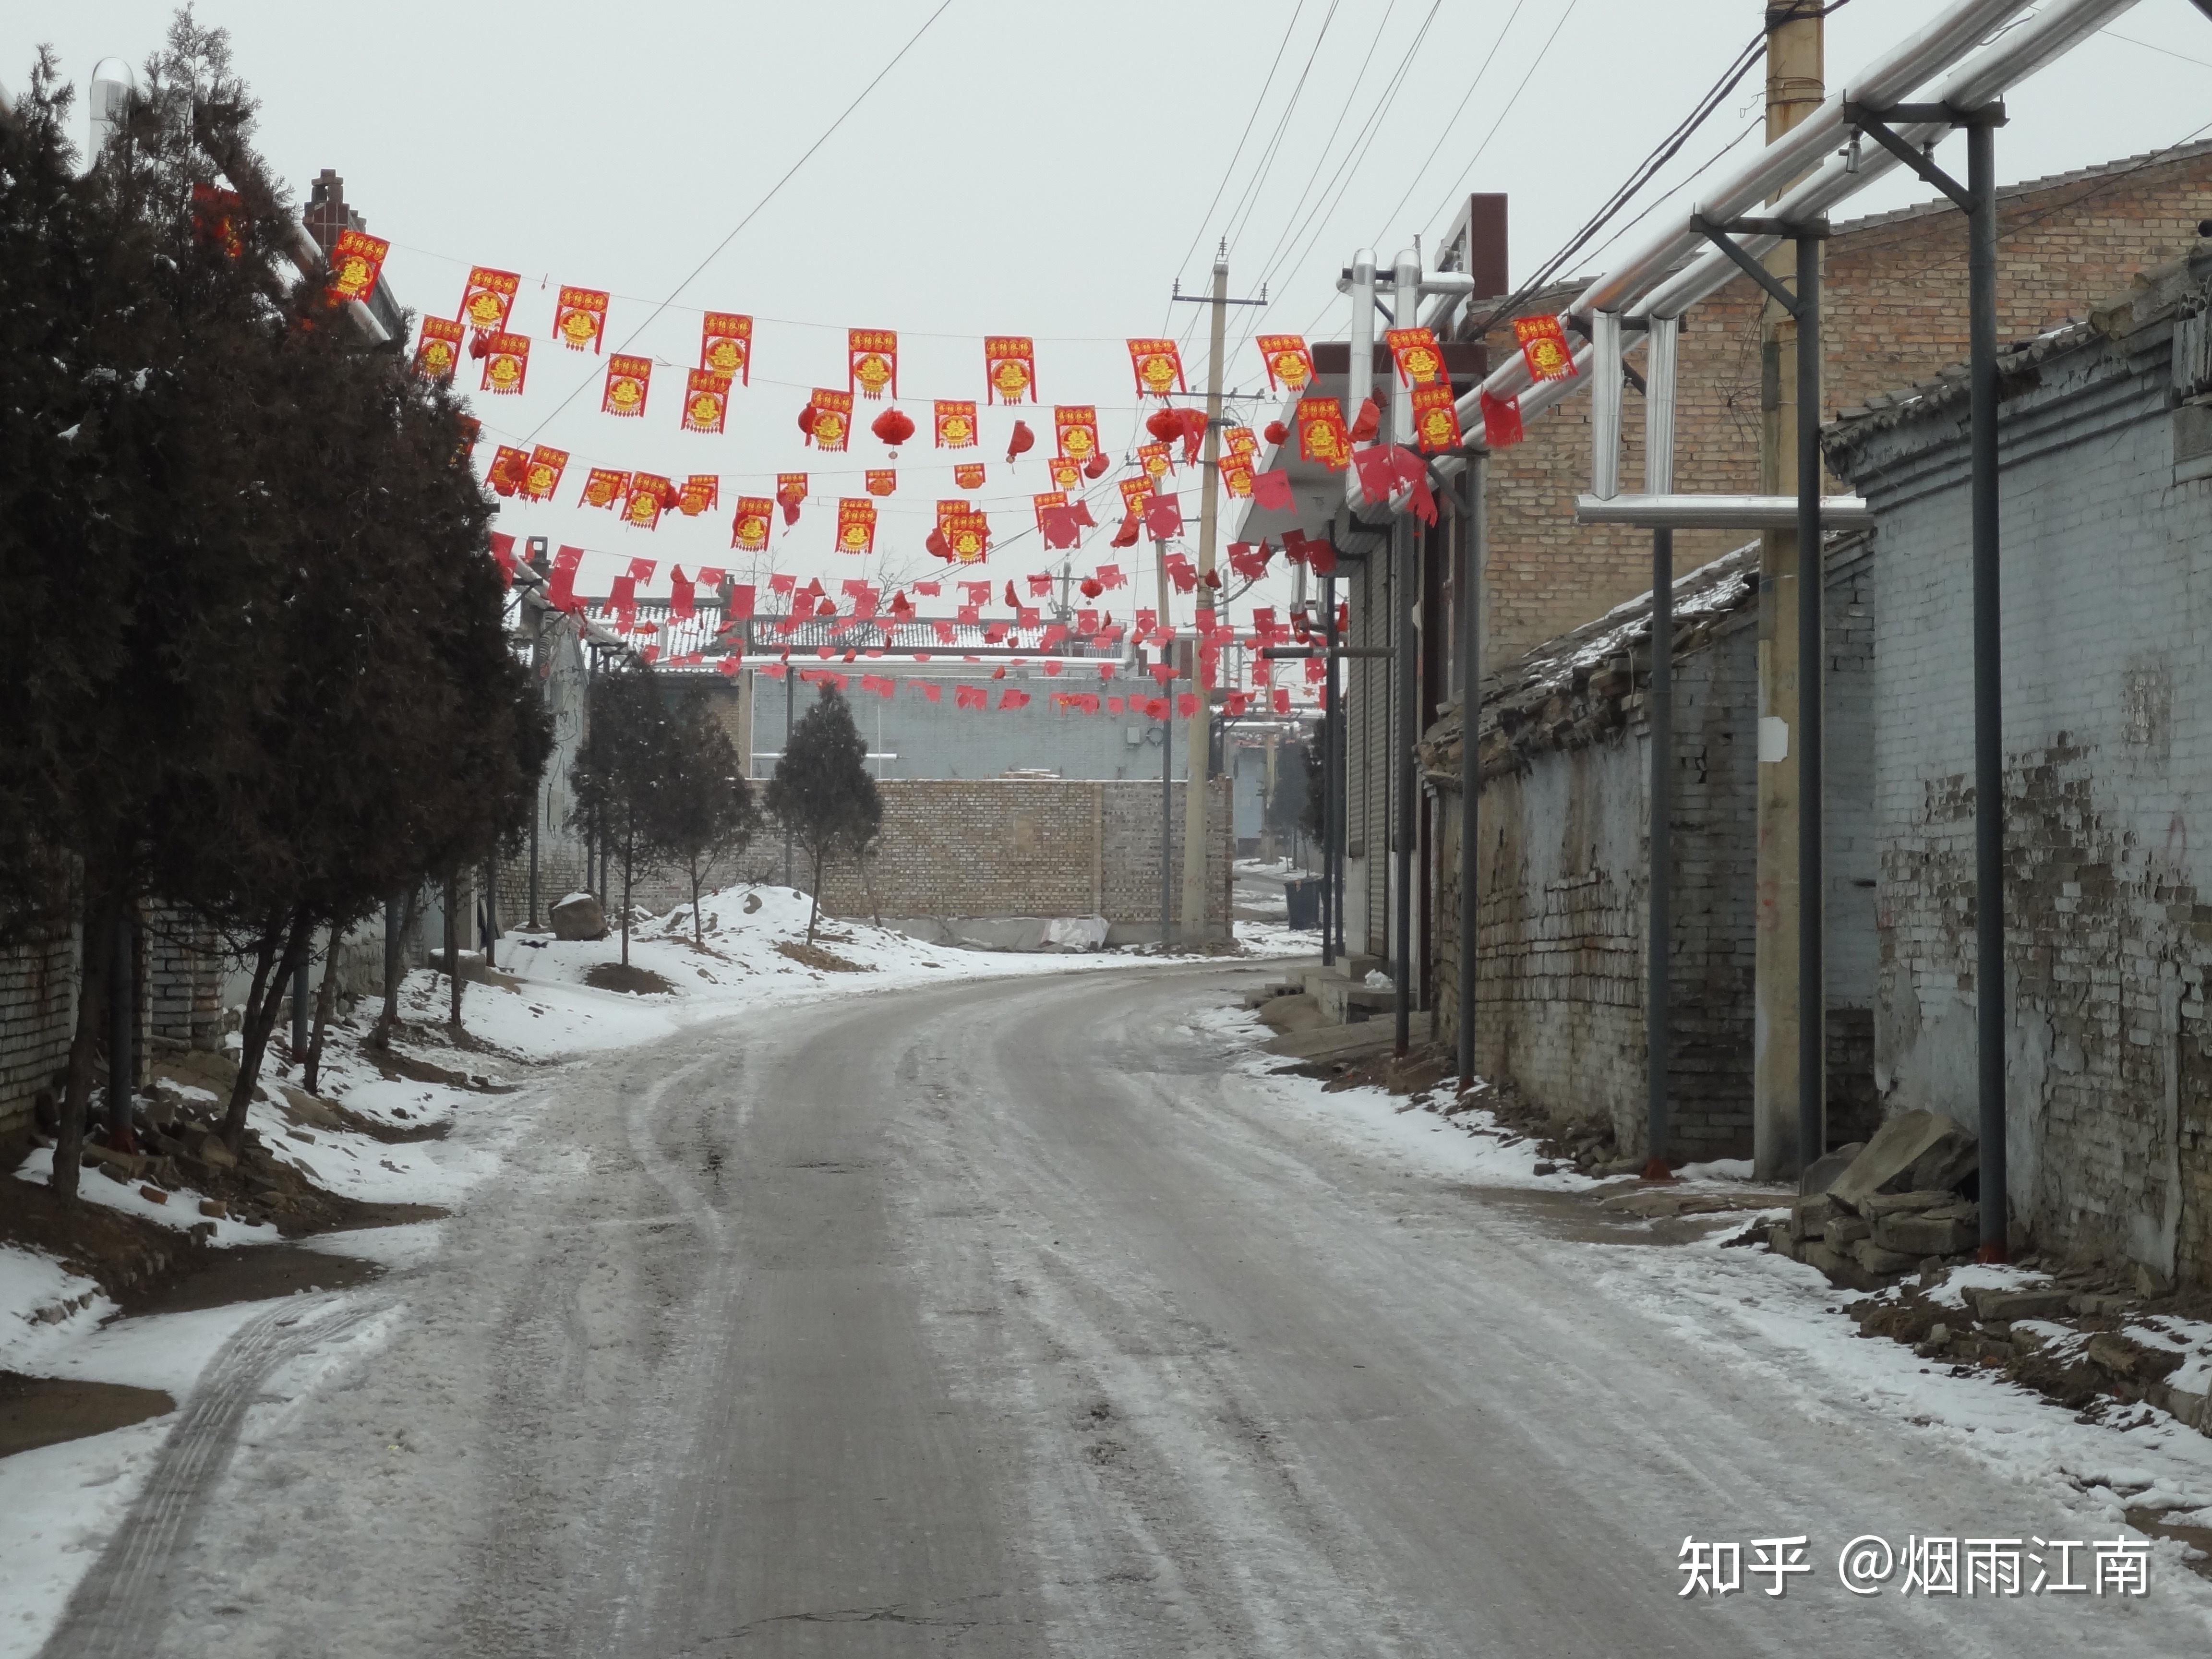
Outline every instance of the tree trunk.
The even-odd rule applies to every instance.
[[[64,1198],[73,1198],[77,1191],[83,1139],[89,1112],[94,1053],[104,1024],[117,906],[96,888],[88,871],[80,915],[79,988],[76,1023],[70,1052],[65,1087],[60,1105],[51,1188]]]
[[[235,1156],[242,1150],[248,1110],[264,1057],[289,985],[312,939],[313,918],[303,912],[272,921],[259,943],[254,981],[246,1005],[238,1071],[227,1106],[222,1129],[223,1142]]]
[[[872,918],[876,927],[880,930],[883,927],[879,903],[872,884],[872,863],[868,854],[864,852],[856,855],[856,861],[869,902]]]
[[[459,900],[458,870],[449,872],[446,878],[443,932],[444,954],[449,978],[449,1030],[457,1036],[461,1031],[462,981],[458,962],[459,928],[457,911]]]
[[[623,901],[621,918],[621,964],[626,968],[629,965],[630,912],[635,845],[635,811],[626,817],[623,850]]]
[[[690,861],[689,866],[695,939],[695,945],[703,947],[703,936],[700,908],[701,878],[696,860]]]
[[[334,1003],[337,961],[344,931],[333,924],[330,939],[325,972],[318,990],[312,1036],[302,1078],[302,1087],[310,1094],[319,1093],[319,1065]]]
[[[820,893],[823,879],[823,850],[817,847],[812,856],[813,878],[807,936],[807,944],[813,945],[820,908]]]
[[[392,1036],[400,1024],[399,992],[404,973],[403,950],[404,936],[413,920],[417,889],[412,889],[387,899],[385,908],[384,975],[384,1006],[368,1042],[377,1049],[388,1049]]]

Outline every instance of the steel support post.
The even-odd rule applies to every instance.
[[[1822,459],[1820,446],[1821,367],[1820,237],[1805,234],[1796,240],[1797,564],[1798,774],[1798,951],[1797,1163],[1801,1174],[1825,1152],[1825,902],[1823,808],[1824,574],[1820,517]]]
[[[1419,678],[1414,605],[1419,586],[1419,546],[1407,515],[1400,514],[1393,525],[1396,574],[1397,714],[1391,758],[1399,775],[1393,854],[1394,1052],[1402,1057],[1410,1048],[1412,1001],[1413,877],[1419,781],[1415,748],[1419,735],[1418,713]]]
[[[2002,723],[2001,669],[1997,396],[1996,359],[1996,219],[1993,128],[1984,121],[1968,126],[1972,568],[1975,759],[1976,956],[1981,1258],[2003,1261],[2008,1246],[2007,1133],[2004,948]]]
[[[1673,531],[1658,528],[1652,534],[1651,663],[1646,703],[1650,748],[1649,843],[1650,870],[1647,934],[1647,1178],[1672,1173],[1667,1163],[1669,1139],[1668,1076],[1671,1051],[1671,903],[1673,879],[1671,823],[1674,759],[1672,719],[1673,583]]]
[[[1340,901],[1336,890],[1335,844],[1340,815],[1336,780],[1340,748],[1337,685],[1334,579],[1333,575],[1321,578],[1320,590],[1325,617],[1323,636],[1328,652],[1322,701],[1323,720],[1320,734],[1322,766],[1321,909],[1322,966],[1333,966],[1336,957],[1336,918]]]
[[[1483,589],[1486,547],[1485,495],[1486,452],[1478,449],[1468,455],[1461,519],[1463,527],[1460,586],[1462,755],[1460,774],[1461,811],[1459,856],[1457,1072],[1462,1091],[1475,1081],[1475,1030],[1480,908],[1479,871],[1480,698]]]

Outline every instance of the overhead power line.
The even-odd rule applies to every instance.
[[[1178,269],[1187,266],[1200,244],[1231,178],[1264,102],[1306,2],[1299,0],[1283,35],[1261,88],[1215,192],[1200,222],[1190,245],[1178,264]]]

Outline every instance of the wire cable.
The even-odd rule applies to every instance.
[[[1303,10],[1306,0],[1299,0],[1280,42],[1267,76],[1214,195],[1204,213],[1190,245],[1178,266],[1186,268],[1203,238],[1204,232],[1222,198],[1250,135]]]

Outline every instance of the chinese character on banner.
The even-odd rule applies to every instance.
[[[690,475],[683,487],[677,502],[678,507],[687,517],[696,517],[719,506],[719,475]]]
[[[737,378],[740,384],[749,385],[753,319],[747,315],[708,312],[704,318],[700,368]]]
[[[817,388],[812,392],[808,407],[811,417],[805,424],[806,441],[823,451],[840,452],[847,448],[854,394]]]
[[[1148,477],[1140,475],[1119,480],[1118,486],[1123,500],[1125,513],[1132,514],[1141,513],[1145,500],[1153,492],[1153,481]]]
[[[852,329],[848,331],[848,391],[872,400],[881,399],[887,387],[894,397],[897,392],[897,335],[893,330]]]
[[[732,545],[742,550],[757,553],[764,550],[768,543],[775,503],[770,497],[741,496],[737,501],[732,526]]]
[[[878,510],[872,501],[857,498],[842,498],[839,502],[837,525],[836,548],[839,552],[852,555],[865,555],[872,551]]]
[[[596,354],[601,351],[610,296],[606,292],[563,286],[559,289],[553,324],[553,336],[572,350],[580,351],[588,348]]]
[[[896,469],[869,469],[865,472],[865,485],[869,495],[879,497],[889,496],[894,493],[896,486]]]
[[[1260,335],[1256,339],[1272,391],[1279,386],[1295,392],[1303,390],[1314,377],[1315,369],[1310,350],[1302,336],[1295,334]]]
[[[1036,494],[1032,497],[1033,510],[1040,532],[1044,529],[1046,511],[1049,508],[1064,508],[1067,505],[1065,492],[1056,490]]]
[[[1144,474],[1150,479],[1156,481],[1165,476],[1173,467],[1170,445],[1163,442],[1139,446],[1137,456]]]
[[[415,372],[433,381],[449,381],[455,373],[465,331],[463,324],[439,318],[424,317],[414,363]]]
[[[957,464],[953,470],[956,487],[964,489],[975,489],[982,487],[986,476],[986,465],[979,463]]]
[[[1053,456],[1047,463],[1048,473],[1055,488],[1063,493],[1080,488],[1083,470],[1075,457],[1065,454]]]
[[[1217,464],[1221,481],[1229,495],[1235,499],[1247,499],[1252,495],[1253,468],[1249,456],[1230,454],[1220,457]]]
[[[1423,451],[1431,453],[1456,449],[1463,443],[1453,390],[1449,382],[1418,386],[1411,394],[1413,423],[1417,441]]]
[[[622,513],[624,521],[634,527],[655,530],[661,514],[678,498],[672,479],[657,475],[637,473],[631,475],[628,495]]]
[[[1058,452],[1081,464],[1090,461],[1102,448],[1095,405],[1070,405],[1054,407],[1054,423]]]
[[[623,417],[641,417],[645,410],[653,368],[651,357],[617,354],[609,358],[602,402],[603,412]]]
[[[580,504],[590,507],[613,508],[620,499],[628,495],[629,475],[624,471],[594,467],[588,472]]]
[[[1384,337],[1403,385],[1422,388],[1447,380],[1442,351],[1432,330],[1424,327],[1387,330]]]
[[[687,384],[682,430],[719,434],[724,430],[731,383],[729,375],[695,368],[687,372]]]
[[[496,449],[488,471],[486,482],[495,493],[503,497],[512,497],[522,485],[528,460],[527,453],[519,448],[501,444]]]
[[[1260,446],[1258,437],[1249,426],[1232,426],[1224,429],[1224,439],[1227,453],[1231,456],[1248,457],[1256,455]]]
[[[779,473],[777,477],[775,499],[781,508],[787,526],[796,523],[800,506],[808,496],[808,474],[802,473]]]
[[[1129,338],[1127,343],[1139,394],[1169,398],[1172,393],[1187,392],[1178,346],[1174,340],[1164,338]]]
[[[1340,401],[1333,398],[1307,398],[1297,404],[1297,416],[1300,459],[1317,462],[1334,470],[1343,470],[1350,465],[1351,441]]]
[[[987,514],[966,509],[943,526],[943,532],[957,563],[982,562],[988,556],[990,537]]]
[[[368,300],[374,292],[390,245],[386,240],[374,237],[362,231],[349,228],[342,232],[331,254],[328,293],[332,303]]]
[[[1016,404],[1025,400],[1035,401],[1036,375],[1034,343],[1030,337],[987,337],[984,342],[987,382],[990,392],[1000,404]]]
[[[485,358],[480,389],[498,395],[520,395],[525,389],[530,342],[526,336],[503,332],[493,332],[489,337],[489,352]]]
[[[483,334],[504,332],[520,283],[518,274],[477,266],[469,274],[458,319]]]
[[[1513,327],[1529,374],[1537,382],[1574,377],[1578,374],[1561,324],[1558,317],[1547,315],[1515,319]]]
[[[973,400],[935,400],[933,407],[934,445],[939,448],[957,448],[975,447],[978,433],[977,405]]]
[[[1521,442],[1525,435],[1517,398],[1497,398],[1486,391],[1480,394],[1486,445],[1492,449],[1506,447]]]
[[[521,494],[525,499],[535,501],[550,501],[556,491],[568,459],[568,453],[540,445],[534,447],[524,472]]]

